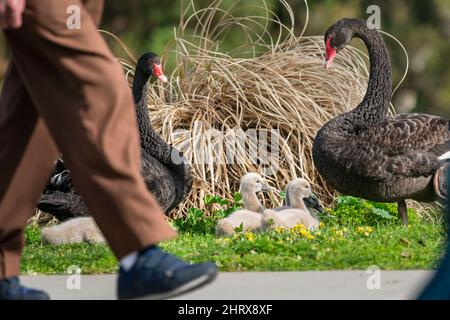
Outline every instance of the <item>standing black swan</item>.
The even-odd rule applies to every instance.
[[[136,105],[136,111],[141,143],[141,172],[148,188],[164,210],[167,213],[177,206],[191,190],[193,179],[191,169],[179,151],[166,143],[152,128],[148,112],[143,94],[145,86],[152,74],[162,81],[167,81],[162,71],[159,57],[153,53],[146,53],[139,58],[136,67],[132,90]],[[71,183],[70,172],[65,168],[62,158],[58,160],[49,182],[37,206],[40,210],[52,214],[61,221],[69,218],[90,215],[84,201]]]
[[[326,181],[339,192],[379,202],[398,202],[398,213],[406,226],[408,222],[406,199],[412,199],[425,202],[434,201],[447,195],[444,171],[448,170],[446,163],[450,154],[450,120],[426,114],[400,114],[389,116],[388,109],[392,93],[391,72],[391,64],[386,47],[378,31],[367,28],[365,20],[355,19],[342,19],[328,29],[325,35],[326,53],[326,67],[330,65],[337,52],[349,44],[353,37],[361,38],[367,47],[370,58],[370,76],[367,92],[362,102],[353,110],[338,116],[327,123],[319,130],[313,145],[313,157],[316,168]]]

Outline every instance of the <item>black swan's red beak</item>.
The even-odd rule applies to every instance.
[[[166,76],[164,75],[163,70],[161,64],[157,64],[155,63],[153,67],[153,73],[157,78],[163,82],[168,82],[168,80]]]
[[[326,41],[326,57],[324,65],[327,70],[331,65],[337,53],[337,50],[331,46],[330,42],[331,40],[331,38]]]

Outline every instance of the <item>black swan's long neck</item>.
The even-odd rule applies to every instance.
[[[150,119],[145,99],[146,91],[146,85],[149,79],[149,75],[145,75],[143,71],[136,67],[132,90],[136,106],[137,119],[141,144],[142,152],[145,152],[163,164],[169,163],[171,158],[172,147],[165,142],[154,130],[151,125]]]
[[[140,137],[142,158],[145,159],[147,155],[152,157],[162,164],[169,170],[172,177],[175,189],[175,196],[173,201],[168,208],[165,209],[167,213],[181,202],[191,189],[193,180],[190,168],[182,159],[173,156],[180,156],[171,145],[162,139],[154,130],[151,123],[146,101],[146,85],[149,85],[149,75],[146,76],[144,72],[137,66],[134,79],[132,91],[135,100],[137,119]],[[170,179],[165,179],[164,183],[170,184]]]
[[[381,36],[378,31],[369,29],[364,20],[353,20],[351,23],[351,28],[354,32],[353,36],[361,39],[365,44],[369,53],[370,63],[370,74],[367,91],[363,100],[355,109],[347,114],[354,125],[362,129],[369,127],[385,117],[388,112],[392,94],[392,72],[390,58],[385,44]]]

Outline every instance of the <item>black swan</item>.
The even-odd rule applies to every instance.
[[[166,213],[168,213],[180,203],[191,190],[193,178],[191,169],[179,151],[168,144],[153,130],[143,94],[146,84],[151,76],[155,75],[160,81],[167,81],[162,71],[160,60],[156,54],[146,53],[139,58],[136,67],[132,90],[136,106],[136,111],[139,129],[141,146],[141,172],[149,189]],[[63,159],[58,159],[50,180],[37,206],[42,211],[52,214],[59,220],[65,220],[72,217],[89,216],[89,212],[85,203],[74,187],[71,182],[70,172],[64,166]]]
[[[445,173],[448,169],[448,159],[450,155],[450,120],[426,114],[407,114],[387,115],[392,92],[391,73],[391,65],[387,49],[378,31],[369,29],[363,19],[342,19],[329,28],[325,34],[326,54],[326,67],[328,68],[339,50],[349,44],[353,37],[359,37],[366,44],[370,58],[370,77],[366,94],[362,102],[352,111],[342,114],[326,123],[318,132],[313,145],[313,160],[318,171],[329,184],[341,193],[381,202],[397,202],[399,214],[404,224],[409,223],[405,199],[412,199],[425,202],[429,202],[445,198],[447,193],[447,186],[445,182]]]

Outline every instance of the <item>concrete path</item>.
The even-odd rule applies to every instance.
[[[259,272],[221,273],[216,281],[203,288],[180,297],[178,299],[190,299],[207,300],[224,299],[243,300],[248,299],[263,300],[320,299],[414,299],[419,291],[432,275],[431,271],[382,271],[378,274],[369,274],[365,271],[327,271],[323,272]],[[25,276],[21,277],[23,283],[30,286],[47,290],[53,299],[115,299],[115,275],[105,275],[97,276],[83,275],[79,278],[64,276]],[[68,290],[67,281],[72,289]],[[367,282],[373,290],[368,289]],[[82,289],[77,289],[79,283]],[[376,289],[379,285],[380,289]]]

